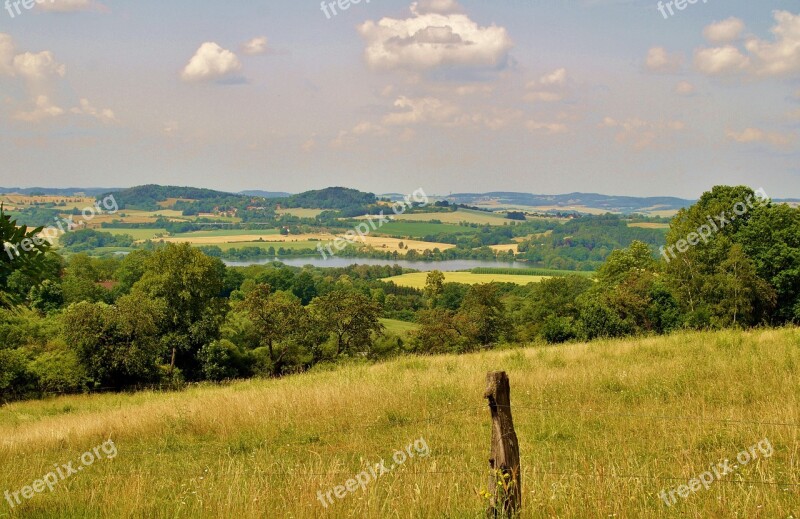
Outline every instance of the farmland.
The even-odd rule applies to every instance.
[[[460,209],[458,211],[452,212],[416,213],[395,215],[391,216],[396,220],[401,221],[429,222],[433,220],[437,220],[443,223],[454,224],[458,224],[463,222],[467,223],[483,225],[507,225],[510,221],[501,213],[494,213],[464,209]]]
[[[473,284],[497,282],[510,283],[525,285],[531,283],[537,283],[548,277],[544,276],[517,275],[505,274],[476,274],[469,272],[444,272],[445,282],[454,283]],[[397,285],[420,289],[424,288],[428,272],[417,272],[391,277],[384,280],[391,281]]]
[[[646,517],[788,517],[797,511],[798,460],[796,456],[798,408],[800,385],[794,371],[800,363],[800,333],[796,329],[686,333],[663,337],[484,352],[465,355],[398,359],[375,365],[355,364],[282,379],[193,386],[179,393],[146,392],[64,397],[7,405],[0,416],[0,463],[15,470],[0,472],[0,488],[16,490],[39,478],[57,462],[66,463],[111,437],[119,452],[113,460],[104,459],[16,509],[2,509],[9,518],[90,517],[259,518],[281,509],[280,517],[386,517],[401,509],[409,517],[478,517],[485,504],[478,491],[485,489],[490,417],[483,396],[486,371],[505,370],[510,376],[513,413],[522,455],[523,518]],[[774,451],[668,508],[659,496],[766,438]],[[428,456],[417,456],[324,509],[318,497],[383,458],[421,438],[429,448]]]

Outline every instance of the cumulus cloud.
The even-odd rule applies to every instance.
[[[653,72],[675,72],[680,69],[684,58],[679,54],[671,54],[663,47],[653,47],[648,52],[645,62],[646,69]]]
[[[268,39],[264,36],[254,38],[242,46],[242,54],[253,56],[266,54],[268,50]]]
[[[181,76],[184,81],[191,82],[203,82],[227,79],[234,79],[242,69],[242,65],[237,56],[229,50],[224,49],[215,42],[206,42],[201,45],[184,69]]]
[[[103,123],[112,123],[117,121],[115,114],[111,109],[98,109],[91,105],[91,103],[85,98],[80,100],[80,105],[71,109],[70,112],[76,115],[83,115],[92,117]]]
[[[687,81],[680,81],[675,87],[675,93],[682,96],[689,96],[695,93],[696,89],[694,85]]]
[[[709,75],[720,75],[744,72],[751,64],[750,59],[741,53],[736,47],[728,45],[729,46],[701,49],[696,51],[694,59],[695,68],[700,72]]]
[[[13,61],[15,49],[13,38],[9,35],[4,33],[0,33],[0,75],[13,75]]]
[[[528,91],[524,96],[524,100],[530,102],[555,102],[563,100],[567,95],[566,85],[567,81],[567,72],[565,68],[560,68],[543,76],[537,81],[533,81],[528,84],[526,88]]]
[[[795,75],[800,73],[800,14],[796,15],[786,11],[775,11],[774,16],[776,24],[771,30],[776,39],[771,42],[754,38],[747,39],[745,46],[747,50],[753,57],[757,74],[768,76]]]
[[[457,117],[460,113],[460,109],[452,103],[434,97],[412,98],[401,96],[394,102],[394,107],[401,110],[386,115],[383,120],[384,124],[390,126],[403,126],[427,123],[442,125],[451,125],[455,123]]]
[[[51,51],[44,51],[35,54],[28,52],[14,56],[12,66],[14,73],[19,76],[31,81],[41,81],[51,77],[64,77],[66,70],[65,65],[57,63]]]
[[[794,137],[790,134],[783,134],[775,132],[769,132],[758,128],[750,127],[738,132],[730,129],[725,132],[728,139],[741,144],[765,143],[777,148],[786,148],[792,141]]]
[[[765,40],[752,36],[745,40],[744,51],[730,44],[716,47],[698,49],[695,53],[695,67],[698,71],[708,75],[745,74],[761,77],[791,77],[800,74],[800,14],[795,15],[787,11],[774,11],[775,24],[770,30],[774,37],[772,40]],[[729,41],[725,37],[741,33],[742,28],[737,32],[738,26],[728,20],[705,28],[704,35],[715,37],[718,42]]]
[[[30,111],[22,111],[15,114],[13,118],[20,121],[35,123],[48,119],[60,116],[64,113],[63,109],[53,104],[47,95],[39,95],[34,102],[34,108]]]
[[[513,44],[505,28],[496,26],[481,27],[466,15],[459,12],[458,4],[450,0],[428,0],[415,3],[411,6],[412,17],[405,19],[384,18],[377,22],[368,21],[358,27],[358,31],[366,43],[365,58],[369,67],[376,70],[393,70],[430,71],[441,67],[462,68],[499,68],[505,65],[511,48]]]
[[[745,29],[745,25],[743,21],[734,17],[732,17],[720,22],[716,22],[709,25],[704,29],[703,34],[706,39],[711,43],[716,44],[722,44],[729,43],[738,39]]]
[[[680,120],[657,121],[649,121],[638,118],[629,118],[625,120],[618,120],[611,117],[605,117],[598,127],[602,129],[613,129],[617,132],[615,137],[616,143],[628,145],[639,151],[646,149],[665,147],[671,134],[685,130],[686,124]]]

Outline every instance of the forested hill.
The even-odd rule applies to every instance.
[[[287,207],[300,207],[324,209],[342,209],[355,206],[368,206],[376,203],[377,199],[373,193],[367,193],[352,189],[341,187],[332,187],[320,190],[309,191],[296,195],[292,196],[281,202]]]
[[[160,208],[159,203],[170,199],[179,199],[200,201],[205,200],[239,198],[246,199],[250,197],[201,188],[171,186],[149,185],[144,185],[104,194],[109,195],[113,194],[121,209],[127,208],[129,209],[156,210]]]

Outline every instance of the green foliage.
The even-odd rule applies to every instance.
[[[43,226],[29,230],[27,226],[18,226],[16,220],[12,220],[11,216],[5,213],[2,205],[0,205],[0,308],[9,308],[24,301],[27,291],[21,293],[9,289],[9,278],[15,273],[37,281],[41,280],[47,271],[46,254],[50,247],[49,243],[37,235],[43,230]]]

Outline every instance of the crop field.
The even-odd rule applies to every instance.
[[[173,237],[182,238],[218,237],[234,237],[246,235],[251,235],[256,232],[260,235],[265,236],[279,236],[279,231],[276,229],[250,230],[232,229],[223,229],[221,230],[197,231],[189,233],[183,233],[177,234]]]
[[[0,465],[14,469],[0,472],[0,488],[16,492],[58,466],[79,460],[82,454],[111,439],[116,450],[70,477],[13,509],[0,500],[0,514],[11,519],[82,518],[299,518],[409,517],[475,518],[483,515],[491,423],[484,395],[486,372],[504,370],[510,379],[512,411],[521,454],[522,518],[748,517],[765,518],[798,517],[800,475],[799,438],[800,402],[800,330],[790,329],[683,333],[673,336],[482,352],[457,356],[403,358],[375,365],[359,364],[319,370],[280,379],[193,386],[179,392],[150,392],[70,396],[5,405],[0,414]],[[325,494],[383,460],[390,471],[327,502]],[[734,472],[680,497],[675,490],[728,459]],[[738,466],[737,454],[752,446],[757,458]],[[392,457],[410,445],[413,455],[398,465]],[[669,507],[658,494],[672,490],[676,503]]]
[[[33,206],[39,204],[58,204],[63,202],[65,205],[56,208],[64,210],[81,209],[88,207],[94,206],[96,199],[92,197],[68,196],[53,195],[39,196],[33,196],[14,194],[9,194],[5,195],[0,195],[0,201],[7,207],[21,208]]]
[[[240,249],[250,247],[255,247],[267,250],[271,247],[275,249],[276,251],[281,248],[288,250],[294,250],[316,249],[321,242],[317,241],[299,240],[301,241],[288,241],[272,242],[264,241],[228,243],[218,244],[217,246],[224,251],[235,249]]]
[[[490,245],[489,248],[496,252],[508,252],[509,250],[516,254],[519,248],[519,243],[515,243],[513,244]]]
[[[628,224],[628,227],[636,228],[653,229],[661,229],[668,230],[670,227],[670,225],[666,223],[659,223],[643,222],[638,223],[632,223]]]
[[[506,274],[476,274],[469,272],[444,272],[445,282],[469,284],[477,284],[494,282],[513,283],[521,285],[526,285],[530,283],[537,283],[549,277],[549,276],[516,275]],[[391,281],[400,286],[421,289],[425,287],[428,272],[417,272],[382,279],[385,281]],[[431,266],[435,269],[435,263]]]
[[[163,234],[167,234],[166,229],[137,229],[104,228],[99,231],[109,233],[115,235],[124,235],[126,234],[131,236],[136,240],[142,240],[154,239],[156,235]]]

